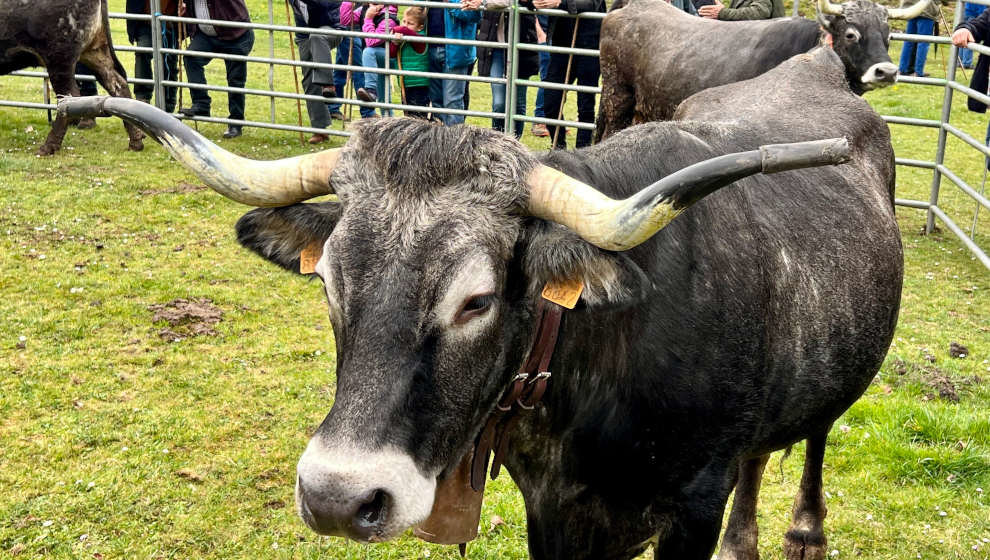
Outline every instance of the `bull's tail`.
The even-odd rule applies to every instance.
[[[101,8],[102,30],[106,37],[108,46],[114,65],[116,71],[126,80],[127,78],[127,72],[117,56],[113,44],[109,21],[108,0],[101,0]]]

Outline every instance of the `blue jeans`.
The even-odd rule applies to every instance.
[[[540,68],[539,75],[541,81],[545,80],[550,60],[550,52],[539,51]],[[539,117],[545,117],[543,106],[544,100],[544,88],[539,88],[536,97],[534,111],[534,116]],[[548,16],[537,16],[540,26],[546,31],[548,28]],[[542,46],[547,46],[548,42],[538,43]]]
[[[360,38],[343,37],[336,51],[336,64],[345,65],[362,66],[363,43]],[[344,96],[347,79],[347,71],[341,70],[333,70],[333,81],[339,98]],[[351,72],[351,78],[355,91],[359,88],[365,88],[364,72]],[[361,118],[369,118],[375,115],[374,108],[360,107]],[[330,113],[340,112],[341,104],[327,104]],[[350,54],[347,53],[350,48]]]
[[[496,113],[504,113],[506,109],[506,84],[492,83],[492,111]],[[492,51],[492,58],[489,77],[500,78],[505,77],[505,50],[496,49]],[[516,86],[516,105],[514,115],[526,115],[526,86]],[[505,131],[504,119],[492,118],[492,128],[499,131]],[[524,125],[524,121],[514,121],[515,136],[518,138],[522,136]]]
[[[964,13],[965,15],[964,19],[967,20],[979,16],[986,8],[986,6],[970,3],[965,3]],[[968,49],[959,49],[959,55],[961,63],[966,67],[973,67],[973,52]]]
[[[386,81],[390,79],[388,75],[370,72],[366,72],[364,78],[366,89],[374,89],[378,102],[386,102],[385,87]],[[385,64],[385,51],[384,46],[375,46],[373,47],[365,47],[362,54],[362,65],[369,68],[384,68]],[[391,110],[386,109],[382,109],[380,113],[384,116],[392,116]]]
[[[929,43],[924,43],[904,42],[900,59],[899,70],[900,74],[916,73],[918,76],[924,74],[925,63],[929,47]],[[928,35],[932,34],[934,27],[934,20],[921,17],[908,20],[906,30],[906,34]],[[914,67],[910,68],[912,54],[914,54]]]
[[[443,45],[429,44],[428,49],[429,73],[443,73],[445,62],[445,49]],[[444,84],[445,80],[431,78],[429,84],[429,96],[430,102],[433,107],[444,107]],[[440,114],[434,114],[434,117],[439,119],[446,125],[445,115]]]
[[[443,108],[464,110],[464,96],[468,81],[450,79],[448,80],[443,80]],[[448,126],[465,123],[465,115],[443,114],[440,117],[444,124]],[[457,67],[445,67],[444,72],[450,74],[469,75],[471,64]]]

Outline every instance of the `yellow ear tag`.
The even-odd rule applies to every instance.
[[[569,309],[574,308],[583,290],[583,281],[580,279],[576,279],[559,282],[548,282],[541,293],[543,298]]]
[[[300,259],[299,270],[300,274],[311,274],[315,272],[315,267],[322,255],[323,247],[323,242],[314,241],[305,247],[301,252],[299,258]]]

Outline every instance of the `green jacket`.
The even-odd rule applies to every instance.
[[[718,19],[727,21],[754,20],[776,18],[785,16],[784,6],[782,0],[732,0],[731,4],[723,9],[719,12]]]

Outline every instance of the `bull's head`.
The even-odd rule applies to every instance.
[[[918,16],[927,8],[929,0],[921,0],[908,8],[900,9],[888,8],[867,0],[853,0],[837,5],[827,0],[818,0],[819,20],[824,30],[831,35],[833,48],[843,61],[852,90],[859,95],[869,90],[885,87],[894,83],[898,72],[897,66],[892,63],[888,53],[890,29],[888,19],[910,19]]]
[[[748,174],[843,161],[848,151],[843,140],[812,146],[799,144],[721,156],[671,174],[626,200],[613,200],[591,187],[542,165],[517,141],[492,131],[470,127],[442,128],[412,119],[383,119],[358,123],[345,148],[274,162],[253,162],[225,152],[161,111],[132,100],[76,98],[60,107],[71,115],[111,112],[139,124],[216,191],[248,205],[281,206],[250,211],[236,225],[241,243],[287,269],[297,270],[302,250],[315,244],[322,253],[314,270],[323,281],[337,344],[337,391],[333,407],[312,438],[298,464],[296,496],[300,516],[316,532],[368,541],[386,540],[423,521],[431,511],[435,489],[468,452],[504,386],[522,362],[531,337],[534,301],[543,283],[552,278],[583,278],[585,302],[590,307],[629,297],[629,286],[642,282],[643,273],[621,252],[646,240],[696,200]],[[333,192],[339,200],[301,205],[296,202]]]

